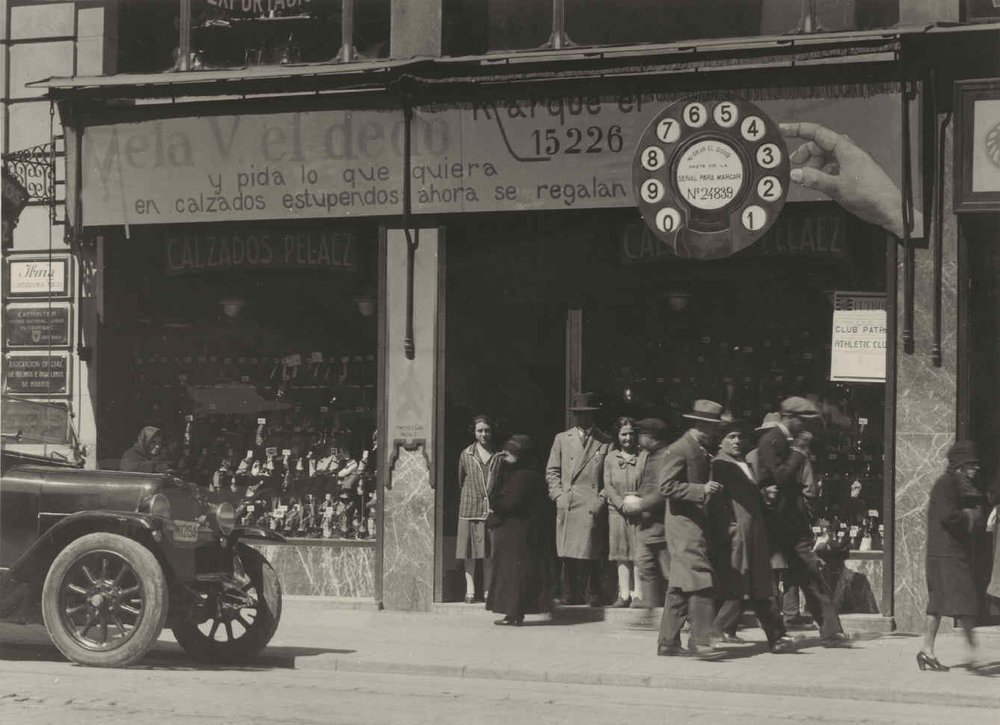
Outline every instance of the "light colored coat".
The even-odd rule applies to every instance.
[[[563,432],[555,437],[546,468],[546,478],[550,499],[556,503],[556,533],[557,555],[564,558],[603,560],[606,543],[606,501],[599,495],[603,488],[604,462],[610,450],[611,437],[594,427],[585,444],[576,428]]]

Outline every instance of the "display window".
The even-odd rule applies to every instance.
[[[568,389],[595,392],[603,404],[598,423],[607,432],[618,416],[663,417],[680,437],[685,427],[681,415],[697,397],[716,400],[749,429],[751,445],[767,414],[776,412],[783,398],[797,394],[814,400],[824,415],[812,447],[814,482],[809,494],[817,549],[833,552],[880,550],[884,533],[884,378],[859,382],[830,376],[835,343],[853,327],[835,329],[834,310],[838,292],[861,292],[875,300],[884,295],[886,280],[885,234],[828,203],[789,204],[772,230],[751,247],[728,258],[710,261],[682,260],[664,251],[632,211],[544,213],[450,225],[447,264],[446,452],[450,465],[471,441],[466,428],[477,412],[492,415],[502,435],[525,431],[535,438],[544,458],[555,434],[567,427],[565,402]],[[444,532],[448,536],[460,505],[456,486],[446,486]],[[870,344],[883,363],[887,334],[884,323],[869,326]],[[856,345],[848,339],[839,343],[838,352]]]
[[[149,227],[126,237],[109,235],[104,242],[104,316],[100,341],[102,353],[98,388],[101,467],[121,467],[122,452],[139,444],[137,436],[147,425],[160,429],[164,445],[153,464],[235,502],[240,524],[262,526],[295,539],[374,539],[377,502],[375,475],[378,392],[377,330],[377,232],[373,226],[361,224],[343,228],[312,225],[267,228],[220,225]]]

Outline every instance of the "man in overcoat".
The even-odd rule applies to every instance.
[[[687,653],[709,657],[720,653],[711,646],[718,640],[713,630],[714,609],[714,573],[710,559],[709,540],[709,524],[706,511],[707,498],[722,491],[720,483],[710,480],[710,455],[707,449],[715,443],[724,422],[722,418],[723,406],[713,401],[695,400],[691,412],[684,414],[692,426],[676,441],[670,445],[658,488],[666,501],[665,536],[670,558],[669,587],[661,620],[658,643],[658,654],[665,656],[686,654],[681,648],[680,633],[685,621],[690,618],[691,630]]]
[[[622,507],[624,513],[639,517],[638,548],[636,563],[640,587],[642,606],[647,608],[660,605],[654,597],[655,592],[666,590],[670,566],[670,560],[664,532],[665,500],[659,486],[668,454],[667,424],[658,418],[648,418],[633,423],[633,430],[637,431],[639,446],[648,453],[636,493],[626,496]]]
[[[611,438],[594,424],[598,409],[590,393],[574,394],[569,408],[574,426],[569,430],[558,434],[554,439],[546,469],[546,478],[550,498],[556,504],[556,547],[566,575],[568,587],[566,602],[573,604],[583,603],[584,591],[589,585],[589,603],[593,606],[601,605],[601,568],[607,543],[606,502],[599,494],[603,488],[604,461],[610,450]]]
[[[803,491],[803,468],[808,460],[813,435],[808,428],[822,420],[818,408],[806,398],[790,397],[783,401],[780,408],[781,419],[778,425],[765,432],[758,443],[757,456],[757,471],[758,483],[768,500],[773,502],[768,514],[768,535],[772,549],[786,560],[788,581],[799,586],[805,596],[807,608],[819,626],[822,644],[827,647],[849,646],[849,640],[844,633],[829,588],[823,579],[821,562],[814,551],[810,518]]]

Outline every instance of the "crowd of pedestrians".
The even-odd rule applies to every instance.
[[[459,471],[462,494],[457,555],[466,560],[467,601],[474,601],[475,560],[493,558],[484,575],[487,609],[505,616],[495,624],[517,627],[527,614],[548,612],[553,604],[601,604],[601,574],[605,560],[616,564],[617,598],[609,606],[645,609],[663,605],[656,653],[716,660],[743,643],[736,626],[744,610],[754,613],[774,654],[793,649],[782,612],[779,584],[798,602],[800,591],[825,647],[850,647],[815,549],[808,505],[817,485],[809,461],[814,433],[823,420],[817,405],[803,397],[788,397],[757,426],[727,417],[721,404],[698,399],[684,416],[689,428],[671,443],[668,424],[658,418],[617,418],[612,436],[595,427],[597,407],[589,394],[579,394],[568,407],[574,427],[556,435],[542,474],[538,454],[528,436],[514,435],[496,452],[492,443],[492,421],[484,415],[474,419],[475,442],[461,454]],[[972,646],[977,597],[968,552],[968,540],[988,519],[982,496],[971,484],[980,466],[973,445],[962,440],[949,450],[947,471],[932,491],[928,517],[928,627],[918,661],[921,670],[947,671],[934,655],[934,640],[942,616],[957,616]],[[1000,607],[1000,567],[994,567],[991,595]],[[680,637],[686,623],[691,632],[685,645]],[[997,506],[989,517],[996,526]]]

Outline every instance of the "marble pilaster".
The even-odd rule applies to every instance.
[[[434,492],[430,485],[430,470],[424,450],[422,446],[412,452],[401,446],[391,472],[392,490],[387,494],[384,506],[384,537],[383,605],[389,610],[429,610],[433,602],[434,576]]]
[[[344,545],[297,544],[255,545],[270,562],[277,572],[284,594],[360,598],[373,599],[375,595],[374,578],[374,558],[375,548],[372,543]]]
[[[943,366],[933,367],[930,353],[933,340],[933,252],[929,249],[916,250],[914,321],[915,354],[908,355],[903,352],[902,337],[904,307],[903,290],[903,253],[899,257],[897,307],[896,434],[895,439],[894,612],[896,626],[903,631],[920,631],[922,624],[927,595],[924,562],[926,542],[926,507],[931,486],[944,469],[945,453],[955,437],[957,380],[957,221],[951,210],[952,178],[950,165],[945,165],[945,205],[943,242],[942,327]],[[951,134],[945,156],[951,158]]]

